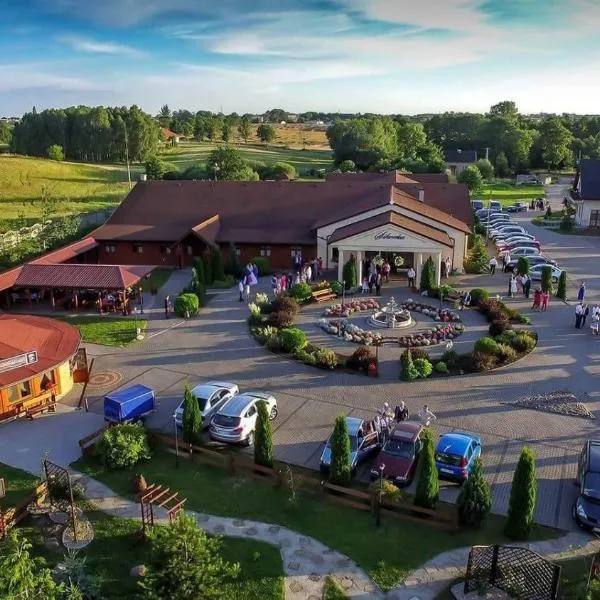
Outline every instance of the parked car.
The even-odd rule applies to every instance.
[[[210,420],[213,416],[225,403],[228,400],[239,393],[239,387],[234,383],[215,381],[211,381],[207,383],[195,386],[192,390],[192,394],[196,397],[202,416],[204,429],[210,425]],[[183,411],[183,407],[184,401],[182,401],[174,412],[174,419],[177,426],[182,427]]]
[[[528,257],[526,256],[540,255],[541,251],[534,247],[525,247],[520,246],[508,249],[498,254],[502,255],[508,253],[511,259],[518,258],[523,256]]]
[[[502,210],[494,209],[483,208],[476,211],[476,216],[481,219],[496,214],[502,214],[501,211]]]
[[[542,269],[547,266],[551,268],[551,281],[555,284],[558,280],[562,271],[561,269],[553,265],[538,264],[530,268],[529,274],[532,280],[541,280],[542,276]]]
[[[103,406],[104,414],[104,420],[109,423],[116,423],[120,424],[141,421],[155,409],[156,400],[154,390],[141,384],[137,384],[111,394],[104,397],[104,402]]]
[[[573,516],[578,525],[585,529],[600,530],[600,441],[588,440],[584,444],[579,457],[575,483],[579,486],[579,495],[572,509]]]
[[[442,435],[437,444],[435,451],[435,457],[436,465],[440,479],[453,480],[458,481],[461,483],[465,481],[473,466],[475,459],[481,456],[481,441],[479,437],[465,433],[457,432]]]
[[[541,244],[536,240],[532,240],[525,239],[521,240],[517,240],[510,242],[505,242],[497,246],[501,252],[507,250],[511,251],[516,248],[520,247],[525,248],[534,248],[541,251]]]
[[[531,234],[526,232],[524,233],[510,234],[497,236],[495,240],[496,244],[509,242],[513,240],[521,239],[530,240],[535,240],[536,238]]]
[[[471,203],[472,208],[475,212],[484,208],[484,202],[481,200],[473,200]]]
[[[517,202],[512,204],[506,208],[507,212],[511,212],[513,213],[520,212],[524,212],[528,211],[529,207],[528,203],[526,202]]]
[[[512,224],[510,225],[502,225],[496,228],[492,228],[489,233],[492,238],[495,239],[501,235],[513,234],[526,233],[526,231],[523,227],[516,225]]]
[[[501,202],[491,200],[493,201],[489,201],[488,206],[489,210],[496,210],[500,212],[502,212],[502,206]]]
[[[508,215],[501,214],[503,215],[494,215],[488,219],[485,218],[480,221],[485,226],[490,229],[504,225],[512,224]]]
[[[209,433],[211,440],[235,444],[242,443],[250,447],[254,442],[254,435],[258,411],[257,405],[262,399],[266,402],[270,420],[274,420],[278,414],[277,402],[274,396],[266,392],[253,391],[233,396],[224,405],[213,417],[210,424]]]
[[[362,419],[354,417],[346,417],[346,423],[350,439],[351,465],[352,473],[354,474],[358,465],[379,450],[381,446],[379,437],[374,431],[362,437],[358,434],[366,429],[366,422]],[[320,470],[325,473],[329,470],[331,462],[331,451],[332,433],[328,438],[323,449],[320,460]]]
[[[376,458],[371,469],[371,479],[381,478],[381,470],[383,466],[383,476],[398,485],[410,485],[413,478],[422,444],[420,437],[423,428],[422,424],[410,421],[405,421],[396,425],[390,433],[388,438]]]
[[[556,261],[542,255],[533,255],[525,257],[529,264],[530,268],[536,265],[552,265],[556,266]],[[511,259],[508,264],[507,262],[506,269],[507,272],[511,272],[515,270],[517,266],[518,262],[518,258],[516,259]]]

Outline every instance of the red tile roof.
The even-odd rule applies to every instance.
[[[390,210],[358,222],[336,229],[329,240],[330,244],[373,229],[377,227],[388,225],[393,225],[416,234],[447,246],[452,247],[452,240],[445,231],[432,227],[421,222],[396,213]]]
[[[114,290],[123,290],[133,285],[148,273],[153,270],[154,266],[127,266],[83,264],[30,264],[23,265],[22,271],[15,282],[15,287],[51,288]]]
[[[379,172],[343,173],[331,173],[326,177],[327,181],[364,181],[394,184],[395,183],[449,183],[449,178],[447,174],[443,173],[405,173],[396,169],[395,171]]]
[[[26,315],[0,315],[0,359],[10,358],[32,351],[36,351],[38,355],[38,362],[29,365],[0,373],[0,387],[4,387],[30,378],[66,361],[77,351],[80,341],[80,335],[77,329],[68,323],[45,317]]]

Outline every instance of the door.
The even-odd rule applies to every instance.
[[[72,360],[72,375],[74,383],[83,383],[88,382],[89,376],[87,356],[85,348],[79,348]]]
[[[247,411],[244,416],[244,424],[243,422],[244,429],[247,429],[249,431],[254,431],[257,417],[257,411],[256,404],[253,404]]]

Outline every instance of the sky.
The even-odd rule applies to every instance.
[[[364,112],[415,114],[450,110],[484,112],[500,100],[514,100],[522,113],[553,112],[600,113],[600,0],[0,0],[0,116],[19,115],[35,106],[39,109],[75,105],[138,105],[153,114],[165,103],[172,109],[261,113],[270,108],[283,108],[289,111]]]

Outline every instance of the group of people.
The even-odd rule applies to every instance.
[[[531,286],[531,277],[527,274],[517,274],[516,277],[513,273],[509,279],[508,286],[508,297],[514,297],[518,294],[522,294],[525,298],[529,298],[530,294]]]
[[[301,281],[306,282],[315,281],[323,270],[323,262],[321,257],[315,257],[311,260],[304,262],[300,254],[296,254],[293,258],[292,263],[294,273],[299,275]]]
[[[238,283],[239,297],[239,302],[249,301],[251,290],[251,286],[257,285],[259,273],[257,265],[251,262],[244,267],[243,274]]]
[[[577,301],[578,302],[575,308],[575,326],[577,329],[581,329],[585,326],[587,318],[590,317],[590,328],[592,332],[592,335],[598,335],[600,326],[600,305],[596,304],[590,307],[590,305],[585,303],[586,287],[584,282],[582,282],[578,291]]]
[[[391,269],[389,262],[385,259],[382,263],[377,264],[370,259],[366,259],[363,264],[363,268],[362,293],[367,293],[372,294],[375,287],[375,295],[381,295],[381,288],[383,281],[389,282],[389,276]]]

